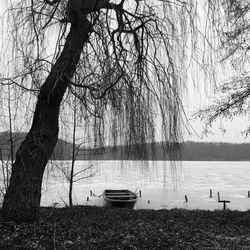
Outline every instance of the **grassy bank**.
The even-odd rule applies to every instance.
[[[198,210],[192,211],[176,209],[172,210],[139,210],[117,209],[107,209],[100,207],[90,207],[78,206],[80,207],[55,209],[52,215],[48,217],[50,211],[42,211],[43,217],[37,222],[33,224],[16,224],[12,222],[7,223],[2,221],[0,210],[0,249],[110,249],[250,249],[250,212],[229,211],[204,211]]]

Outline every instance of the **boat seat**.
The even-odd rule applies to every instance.
[[[105,196],[108,198],[127,198],[132,197],[136,198],[136,196],[131,194],[129,194],[123,195],[125,194],[121,195],[111,195],[109,194]]]
[[[127,195],[132,193],[117,192],[107,192],[106,195]]]

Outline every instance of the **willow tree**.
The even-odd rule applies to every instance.
[[[38,216],[41,193],[42,178],[48,160],[57,142],[58,137],[60,108],[66,98],[72,94],[77,96],[81,102],[81,108],[85,114],[83,124],[86,128],[87,133],[94,137],[96,145],[103,144],[108,139],[110,144],[122,143],[127,144],[142,144],[148,141],[154,141],[159,130],[163,138],[170,146],[175,144],[181,136],[181,116],[182,108],[180,98],[180,91],[186,83],[186,57],[195,58],[196,39],[199,35],[196,25],[197,7],[194,0],[178,1],[149,1],[127,0],[114,1],[108,0],[23,0],[13,2],[8,11],[8,23],[13,45],[12,51],[13,77],[3,78],[2,82],[19,86],[25,95],[32,94],[36,99],[33,118],[30,129],[25,139],[17,151],[9,186],[5,196],[2,211],[5,220],[28,221],[34,221]]]
[[[225,70],[228,71],[227,78],[220,80],[215,89],[214,101],[209,105],[195,114],[205,121],[206,129],[212,126],[215,121],[219,119],[232,119],[237,116],[245,116],[250,114],[250,72],[249,68],[250,64],[250,29],[249,31],[250,23],[250,5],[249,1],[229,0],[231,1],[220,1],[223,3],[224,15],[223,15],[215,21],[217,32],[221,45],[220,49],[221,63],[227,62]],[[250,125],[246,124],[245,136],[250,134]],[[213,15],[219,16],[219,10],[217,9]]]

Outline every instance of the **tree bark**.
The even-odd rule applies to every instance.
[[[58,125],[60,106],[62,100],[65,92],[77,66],[83,46],[87,42],[90,32],[90,24],[85,14],[81,14],[77,10],[74,17],[74,22],[71,22],[71,27],[67,37],[63,51],[54,65],[51,70],[39,93],[31,128],[25,139],[17,151],[16,156],[16,160],[12,167],[12,174],[10,180],[10,184],[5,195],[2,210],[3,216],[5,220],[13,220],[17,222],[32,222],[38,218],[41,195],[41,190],[43,175],[47,162],[53,151],[58,139],[59,126]]]

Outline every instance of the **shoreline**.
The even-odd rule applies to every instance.
[[[3,223],[0,209],[0,249],[110,249],[250,249],[250,210],[244,212],[227,210],[223,211],[219,210],[212,211],[204,210],[186,210],[182,209],[160,210],[140,210],[120,209],[90,206],[77,206],[70,208],[55,208],[52,213],[50,208],[41,208],[41,218],[36,222],[32,224],[17,224],[13,222]]]

